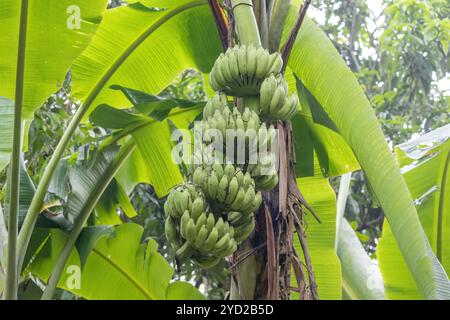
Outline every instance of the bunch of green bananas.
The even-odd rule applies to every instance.
[[[289,120],[297,113],[299,106],[299,102],[297,96],[294,94],[288,97],[288,87],[284,77],[280,75],[278,77],[272,74],[264,80],[261,86],[260,95],[260,112],[262,117],[271,120]]]
[[[269,191],[273,189],[278,183],[278,173],[276,167],[276,161],[274,152],[269,152],[264,156],[259,159],[258,163],[254,165],[247,165],[247,173],[249,173],[254,180],[256,190],[263,191]]]
[[[201,189],[190,183],[186,183],[173,189],[169,194],[164,206],[165,213],[175,219],[179,219],[184,213],[187,210],[195,212],[202,212],[206,210],[206,204],[204,195]]]
[[[195,205],[195,201],[202,199],[203,203],[204,196],[194,185],[189,183],[174,189],[169,195],[170,201],[168,206],[169,199],[166,201],[165,210],[166,215],[165,228],[165,233],[168,240],[176,252],[177,259],[182,262],[189,258],[191,258],[204,267],[211,267],[217,263],[223,258],[233,253],[237,248],[238,243],[246,239],[253,230],[254,226],[254,221],[253,212],[231,212],[227,214],[223,218],[221,214],[216,215],[203,206]],[[186,205],[191,199],[186,199],[194,194],[201,197],[195,199],[190,205]],[[186,209],[180,217],[179,208],[184,205]]]
[[[278,75],[282,69],[283,63],[280,53],[275,53],[271,54],[266,50],[252,46],[240,45],[227,50],[225,54],[221,54],[216,61],[211,71],[209,79],[212,88],[216,91],[220,91],[224,92],[228,95],[242,97],[252,95],[254,96],[259,94],[260,86],[262,82],[268,75],[273,74]]]
[[[258,209],[261,204],[262,198],[260,192],[255,191],[255,184],[253,179],[248,172],[244,174],[240,168],[235,166],[230,163],[224,165],[217,163],[211,166],[198,166],[193,173],[192,178],[193,182],[201,188],[209,202],[214,204],[215,208],[222,211],[237,211],[251,213]]]
[[[228,101],[227,100],[227,96],[221,93],[217,93],[206,104],[203,111],[203,119],[206,120],[213,116],[216,112],[216,111],[220,112],[224,112],[227,110],[229,111]]]

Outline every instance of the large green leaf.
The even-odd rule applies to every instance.
[[[450,273],[450,149],[450,125],[443,127],[396,147],[396,151],[404,165],[404,176],[416,204],[420,220],[433,250],[447,272]],[[378,249],[378,255],[386,289],[387,297],[391,299],[420,299],[420,293],[400,253],[389,225],[385,223],[383,233]]]
[[[4,169],[9,162],[12,150],[13,134],[14,103],[6,98],[0,97],[0,138],[1,136],[0,145],[0,172]]]
[[[320,219],[322,223],[318,223],[310,213],[305,216],[307,228],[306,226],[307,244],[310,252],[313,269],[317,282],[319,298],[323,300],[329,299],[336,300],[341,299],[341,268],[339,260],[336,254],[335,242],[336,222],[336,196],[327,179],[321,175],[321,169],[316,166],[315,176],[302,178],[297,179],[299,188],[306,200]],[[294,245],[300,257],[302,257],[302,250],[298,238],[294,234]]]
[[[450,298],[450,283],[446,274],[439,262],[431,250],[422,228],[411,196],[397,164],[390,151],[373,110],[368,100],[353,74],[325,34],[309,19],[306,19],[292,51],[289,66],[305,87],[317,101],[333,123],[335,127],[352,149],[367,177],[384,211],[407,264],[423,296],[430,299],[441,299]],[[292,7],[288,16],[284,38],[296,20],[297,8]]]
[[[127,106],[128,102],[120,92],[108,89],[111,85],[116,84],[156,94],[165,88],[184,70],[188,68],[195,68],[203,72],[209,72],[215,59],[222,50],[217,31],[206,0],[177,0],[169,1],[155,0],[146,2],[146,6],[137,3],[108,10],[100,27],[89,46],[74,64],[73,69],[73,89],[75,97],[93,104],[107,103],[116,106]],[[159,11],[154,8],[165,8]]]
[[[109,300],[176,299],[203,299],[202,295],[192,285],[185,283],[177,283],[169,284],[174,270],[169,264],[157,251],[157,243],[151,239],[145,244],[141,242],[144,230],[140,225],[126,223],[119,226],[109,232],[105,232],[99,237],[94,232],[95,242],[90,244],[90,253],[81,271],[80,288],[70,287],[71,269],[67,269],[70,265],[80,266],[77,251],[73,250],[62,276],[58,286],[87,299],[98,300],[102,299]],[[58,231],[51,231],[58,235],[56,239],[53,234],[48,238],[54,241],[46,241],[27,270],[46,282],[61,249],[61,244],[67,236]],[[88,242],[87,237],[83,239]]]
[[[380,300],[384,299],[383,282],[379,267],[375,261],[371,260],[354,231],[346,219],[342,219],[339,231],[337,252],[342,268],[342,284],[345,291],[350,298],[356,300]]]
[[[28,10],[26,34],[24,77],[24,118],[30,118],[35,110],[53,93],[60,87],[71,64],[87,45],[97,28],[107,4],[107,0],[61,0],[57,1],[45,0],[28,1]],[[17,60],[19,36],[19,26],[22,1],[12,0],[3,0],[0,9],[0,29],[3,33],[0,39],[0,95],[14,100],[15,94]]]

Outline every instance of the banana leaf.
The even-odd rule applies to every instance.
[[[418,216],[433,250],[446,272],[450,274],[450,140],[450,124],[416,138],[396,147],[396,152],[403,166],[404,176],[415,202],[418,212]],[[378,255],[387,297],[391,299],[420,299],[421,295],[405,262],[393,237],[391,228],[385,222],[383,232],[378,248]]]
[[[45,0],[27,1],[26,29],[22,35],[26,37],[24,75],[24,102],[23,117],[27,119],[32,118],[33,112],[53,93],[59,90],[72,63],[81,53],[89,43],[101,20],[107,4],[108,0],[61,0],[57,1]],[[3,32],[0,43],[0,96],[15,100],[17,61],[22,1],[12,0],[3,0],[0,9],[0,28]]]
[[[430,299],[450,299],[450,283],[447,275],[434,254],[426,237],[417,215],[413,200],[397,163],[391,153],[374,112],[366,96],[353,74],[325,34],[310,20],[310,19],[306,19],[293,48],[289,62],[289,66],[304,86],[316,100],[339,133],[351,148],[367,176],[373,190],[385,213],[402,254],[418,286],[423,297]],[[294,5],[288,15],[284,35],[285,40],[296,19],[298,10]]]

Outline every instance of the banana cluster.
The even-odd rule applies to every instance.
[[[271,54],[266,50],[252,46],[240,45],[227,50],[225,54],[221,54],[216,61],[211,71],[209,79],[212,88],[216,91],[220,91],[224,92],[228,95],[240,97],[249,96],[254,96],[258,95],[262,81],[271,74],[279,74],[282,69],[283,63],[280,53],[275,53]]]
[[[221,113],[224,112],[230,111],[228,104],[227,97],[227,96],[221,93],[217,93],[206,104],[203,111],[203,119],[206,120],[213,116],[217,112]]]
[[[275,154],[273,152],[269,152],[264,156],[259,159],[258,163],[254,165],[247,165],[247,173],[251,173],[250,174],[254,181],[256,190],[263,191],[269,191],[276,187],[278,183],[278,173],[277,171]]]
[[[233,212],[225,213],[223,218],[221,213],[216,215],[208,208],[196,201],[201,199],[204,204],[202,192],[192,184],[188,183],[174,189],[170,194],[165,206],[166,219],[165,224],[165,234],[172,247],[176,250],[176,255],[179,262],[183,262],[189,258],[195,261],[203,267],[210,267],[216,264],[223,258],[233,253],[237,249],[237,245],[248,237],[254,228],[254,221],[253,212]],[[200,195],[200,198],[196,198],[192,202],[192,195]],[[179,213],[181,208],[185,208],[184,212],[180,215]]]
[[[215,210],[222,211],[239,211],[245,213],[252,213],[260,207],[262,200],[261,193],[255,190],[255,182],[248,172],[244,174],[240,168],[235,166],[230,163],[224,165],[217,163],[211,166],[197,167],[192,176],[193,182],[201,188],[209,202],[214,204]]]
[[[179,219],[183,215],[186,210],[197,213],[202,212],[206,210],[206,204],[204,195],[201,189],[190,183],[186,183],[185,185],[182,185],[175,188],[170,192],[166,201],[164,205],[164,209],[165,213],[175,219]]]
[[[271,120],[283,120],[283,121],[291,119],[298,111],[299,103],[297,96],[294,94],[288,97],[288,87],[284,77],[271,74],[271,75],[264,80],[261,86],[260,95],[260,112],[262,117]]]

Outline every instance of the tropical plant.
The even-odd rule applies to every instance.
[[[0,87],[0,169],[6,172],[0,209],[8,228],[0,224],[0,242],[7,256],[1,255],[0,290],[5,279],[4,299],[18,299],[18,287],[30,281],[40,286],[43,300],[58,297],[57,287],[81,299],[173,299],[204,298],[198,289],[204,280],[187,282],[173,279],[174,268],[185,269],[177,250],[176,259],[167,241],[157,242],[138,224],[140,211],[134,198],[145,185],[150,185],[156,208],[150,214],[161,214],[160,200],[189,178],[187,168],[173,162],[174,129],[191,129],[195,119],[208,118],[207,111],[215,90],[238,96],[233,102],[237,107],[250,106],[258,113],[260,84],[236,79],[224,86],[215,79],[213,66],[224,57],[221,53],[238,51],[252,46],[267,56],[277,57],[281,63],[270,71],[281,75],[274,83],[300,101],[301,107],[292,119],[259,113],[259,121],[275,126],[279,133],[280,168],[277,174],[279,182],[275,190],[263,192],[261,208],[250,212],[257,227],[232,255],[226,251],[231,277],[228,290],[232,299],[268,298],[273,299],[341,299],[343,290],[349,298],[369,299],[395,297],[389,286],[391,267],[379,259],[386,290],[382,290],[379,270],[365,253],[352,230],[342,217],[342,196],[336,209],[336,196],[328,180],[362,168],[388,221],[391,234],[382,236],[399,251],[385,253],[401,257],[410,277],[406,280],[423,299],[450,299],[450,290],[441,238],[446,234],[439,231],[437,241],[417,213],[411,193],[416,197],[415,189],[407,185],[398,165],[390,151],[372,108],[357,80],[329,39],[306,14],[310,1],[256,0],[209,1],[205,0],[146,0],[109,4],[117,7],[106,10],[107,0],[78,1],[77,7],[65,0],[51,6],[48,14],[48,0],[8,0],[0,6],[0,27],[13,31],[0,39],[1,70]],[[50,99],[62,98],[69,106],[64,110],[53,110],[62,117],[53,121],[68,122],[63,131],[57,131],[56,148],[43,154],[44,163],[37,166],[24,161],[23,128],[38,129],[40,107],[51,94],[60,91]],[[182,91],[184,76],[173,84],[180,74],[193,76],[187,69],[197,70],[204,93],[198,94],[198,88],[189,88],[189,95]],[[369,293],[359,284],[367,277],[376,289]],[[442,225],[444,204],[437,209],[438,231]],[[193,210],[189,209],[186,222],[195,224]],[[193,273],[201,273],[201,267],[187,263]],[[204,266],[203,256],[194,255],[196,262]],[[210,273],[220,279],[220,271]]]

